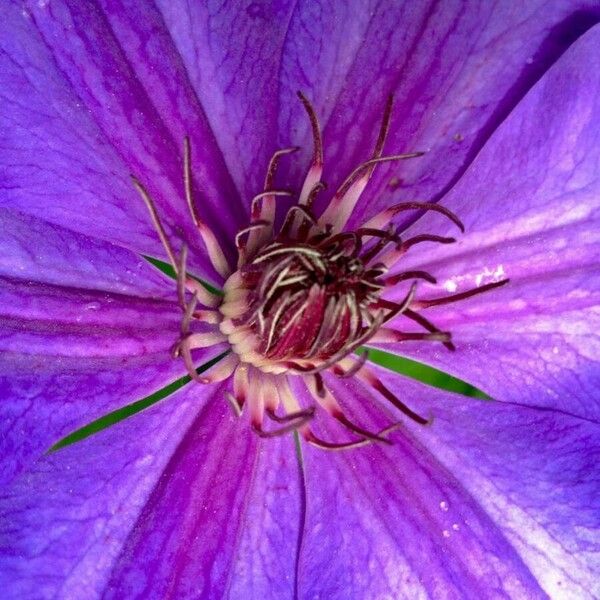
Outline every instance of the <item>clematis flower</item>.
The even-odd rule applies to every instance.
[[[0,37],[2,204],[0,276],[2,422],[1,577],[3,593],[15,598],[499,598],[592,598],[599,595],[598,273],[600,93],[600,8],[595,2],[511,3],[376,3],[284,3],[212,6],[177,3],[65,2],[4,2]],[[482,389],[495,400],[487,403],[436,389],[379,367],[374,361],[382,349],[435,366]],[[151,408],[53,454],[49,446],[83,425],[166,387],[171,395]],[[145,257],[172,262],[177,282],[157,270]],[[224,290],[224,300],[199,283],[199,279]],[[374,348],[370,354],[352,355],[364,343]],[[387,153],[407,160],[380,162]],[[233,415],[227,396],[243,414]]]

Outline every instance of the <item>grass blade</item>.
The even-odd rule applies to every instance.
[[[53,452],[84,439],[116,424],[123,420],[132,416],[146,409],[177,391],[187,384],[191,381],[191,377],[188,374],[172,382],[155,392],[141,399],[115,410],[100,417],[69,434],[51,446],[47,453]],[[198,367],[195,371],[199,374],[209,369],[225,357],[231,350],[227,350],[209,361]]]
[[[164,274],[176,281],[177,277],[175,271],[171,265],[159,259],[145,255],[142,255],[143,258]],[[214,295],[220,296],[224,295],[223,291],[217,288],[211,284],[194,275],[190,274],[190,276],[200,283],[208,292]]]
[[[416,380],[427,385],[462,395],[488,401],[493,399],[483,391],[465,381],[426,364],[378,349],[362,347],[355,353],[361,354],[368,350],[368,360],[387,369]]]

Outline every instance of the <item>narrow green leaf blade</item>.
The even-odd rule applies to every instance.
[[[295,429],[293,433],[294,439],[295,452],[298,465],[299,485],[299,498],[300,508],[299,512],[298,533],[296,541],[296,558],[294,566],[294,597],[298,597],[299,579],[300,561],[301,551],[303,546],[304,536],[306,528],[307,508],[307,483],[306,468],[299,432]]]
[[[155,392],[139,400],[104,415],[69,434],[51,446],[47,453],[54,452],[62,448],[82,440],[107,428],[146,409],[177,391],[187,384],[191,381],[191,377],[188,374],[172,382]],[[195,371],[199,374],[209,369],[225,357],[231,350],[227,350],[209,361],[198,367]]]
[[[175,271],[171,265],[159,259],[145,255],[142,255],[143,258],[166,275],[176,281],[177,277]],[[206,290],[215,295],[220,296],[224,295],[223,291],[217,288],[211,284],[191,274],[189,275],[199,282]]]
[[[361,354],[368,350],[368,360],[387,369],[416,380],[427,385],[462,395],[483,400],[494,400],[489,395],[467,382],[426,364],[378,349],[362,347],[357,350],[357,354]]]

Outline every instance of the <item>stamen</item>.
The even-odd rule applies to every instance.
[[[292,147],[279,150],[275,152],[270,160],[265,179],[264,191],[256,195],[251,202],[251,220],[267,220],[271,225],[263,231],[256,231],[251,233],[247,245],[247,254],[253,255],[260,246],[268,242],[273,232],[272,224],[274,222],[276,209],[275,202],[277,196],[286,196],[291,195],[290,192],[283,190],[272,190],[273,183],[280,157],[297,151],[299,147]],[[263,203],[258,201],[264,199]]]
[[[219,324],[220,320],[221,320],[217,312],[213,310],[198,310],[193,313],[193,318],[197,320],[210,324]]]
[[[284,247],[277,248],[260,255],[254,259],[253,263],[256,264],[263,262],[278,255],[284,254],[301,253],[313,257],[319,258],[322,255],[319,251],[309,246],[299,245],[292,245]]]
[[[302,227],[305,223],[309,223],[311,225],[316,226],[317,222],[315,218],[306,206],[294,205],[289,209],[280,232],[277,239],[283,239],[287,238],[294,227]],[[295,218],[298,216],[299,212],[299,218]]]
[[[342,229],[346,223],[356,203],[372,174],[374,166],[369,169],[367,169],[361,181],[358,182],[352,195],[347,198],[346,203],[347,207],[345,215],[341,215],[336,222],[331,224],[336,228]],[[371,159],[378,159],[382,156],[383,149],[389,128],[393,103],[393,96],[389,95],[387,100],[380,129],[373,154]],[[343,202],[344,197],[350,188],[351,184],[344,188],[344,183],[342,185],[332,200],[329,206],[322,217],[324,222],[330,222],[327,212],[330,209],[334,210],[334,207]]]
[[[456,243],[456,239],[452,237],[447,237],[435,235],[425,234],[421,234],[413,237],[405,241],[401,245],[401,249],[404,253],[411,247],[417,244],[424,242],[434,242],[444,244]]]
[[[220,381],[219,377],[223,372],[223,378],[228,377],[239,360],[234,354],[230,355],[223,360],[219,362],[217,368],[213,368],[209,376],[200,377],[197,373],[191,355],[191,350],[195,347],[201,347],[192,344],[200,344],[213,336],[213,340],[223,341],[223,336],[218,333],[196,334],[189,334],[189,325],[197,303],[197,298],[195,293],[186,307],[181,326],[181,338],[174,348],[172,352],[175,357],[180,356],[182,357],[188,373],[193,380],[199,383],[206,383]],[[233,362],[233,366],[230,371],[228,369],[229,365]],[[210,344],[205,344],[202,346],[211,345],[215,342],[211,340]],[[208,338],[201,336],[209,336]]]
[[[384,279],[383,281],[386,287],[391,287],[403,281],[410,279],[422,279],[429,282],[429,283],[436,284],[437,280],[432,276],[428,273],[424,271],[407,271],[402,273],[390,276]]]
[[[310,191],[306,203],[306,207],[310,209],[318,193],[326,189],[327,189],[327,184],[319,180],[313,187]]]
[[[278,282],[282,280],[286,276],[295,257],[293,256],[287,256],[284,260],[277,264],[273,264],[266,269],[258,289],[258,297],[263,299],[263,305],[266,305],[273,290],[276,286]],[[256,264],[256,258],[253,264]]]
[[[322,362],[318,366],[305,367],[297,363],[291,362],[287,363],[290,368],[301,372],[306,375],[318,373],[328,368],[337,362],[346,355],[351,353],[357,348],[368,340],[377,330],[381,325],[384,319],[383,312],[380,312],[374,320],[372,325],[368,328],[364,334],[346,345],[338,352],[328,359]]]
[[[268,191],[264,191],[259,193],[254,196],[251,202],[251,209],[252,221],[263,220],[261,221],[272,222],[274,215],[274,206],[272,203],[260,202],[261,200],[282,197],[290,197],[294,194],[287,190],[270,190]],[[273,210],[272,218],[268,218],[263,214],[267,208],[267,203]]]
[[[370,159],[357,167],[346,179],[342,184],[332,199],[329,205],[323,214],[319,219],[319,224],[331,224],[334,230],[341,230],[348,220],[353,210],[373,171],[373,167],[378,164],[419,157],[424,155],[424,152],[413,152],[403,154],[384,156]]]
[[[248,366],[242,363],[235,369],[233,381],[233,395],[240,407],[243,407],[248,397],[249,382],[248,377]]]
[[[242,414],[243,410],[243,405],[240,405],[234,396],[230,393],[226,391],[225,396],[233,410],[235,416],[239,418]]]
[[[296,421],[300,419],[309,420],[313,417],[316,409],[312,406],[311,407],[294,412],[283,416],[279,416],[272,410],[267,409],[265,414],[274,421],[280,423],[286,423],[292,421]]]
[[[307,386],[313,397],[332,416],[352,432],[370,440],[390,444],[388,440],[355,424],[347,418],[339,404],[331,392],[324,385],[321,375],[316,375],[312,378],[308,378],[306,381]]]
[[[393,105],[393,95],[389,95],[387,99],[378,137],[373,154],[373,158],[377,158],[381,157],[391,121],[391,117]]]
[[[132,181],[134,186],[137,190],[144,201],[150,213],[153,223],[174,270],[177,272],[177,261],[174,253],[156,210],[154,202],[146,189],[143,185],[134,175],[129,175]]]
[[[330,328],[330,324],[335,321],[334,314],[337,310],[338,305],[335,299],[332,296],[328,301],[324,311],[322,320],[319,325],[319,329],[312,345],[304,357],[307,358],[313,358],[319,351],[323,341],[326,337],[326,335]]]
[[[238,231],[235,237],[235,243],[239,253],[240,253],[240,257],[242,257],[245,247],[242,240],[243,236],[247,235],[254,230],[263,228],[272,224],[268,221],[264,220],[257,220],[252,222],[251,222],[249,226]],[[239,266],[243,265],[245,261],[241,258]]]
[[[508,283],[510,279],[505,279],[500,281],[487,284],[481,286],[464,292],[447,296],[428,299],[422,299],[415,302],[411,308],[414,310],[419,310],[450,303],[465,299],[493,289],[498,288]]]
[[[273,343],[276,330],[280,320],[284,313],[284,311],[296,303],[303,294],[299,291],[298,293],[284,297],[282,303],[277,309],[270,325],[265,348],[265,354],[267,355],[271,353],[271,347]],[[283,335],[283,331],[281,335]]]
[[[389,226],[386,231],[382,232],[381,239],[365,252],[360,257],[364,264],[368,264],[372,260],[384,249],[387,244],[394,242],[397,244],[401,244],[401,237]]]
[[[378,392],[394,406],[411,419],[420,424],[425,425],[429,423],[429,421],[410,409],[393,394],[375,375],[371,370],[365,368],[358,373],[358,377],[364,381],[372,387]]]
[[[410,210],[414,210],[433,211],[442,214],[456,224],[463,234],[465,229],[461,220],[453,212],[446,208],[435,203],[413,202],[403,202],[392,206],[381,212],[364,224],[364,227],[379,228],[389,223],[392,218],[399,212]]]
[[[456,238],[425,234],[421,234],[407,240],[392,250],[387,250],[381,258],[382,261],[389,269],[407,252],[409,248],[417,244],[425,242],[432,242],[444,244],[456,243]]]
[[[359,370],[364,366],[368,359],[369,351],[365,350],[358,358],[354,357],[353,356],[354,360],[352,366],[346,370],[342,369],[336,369],[334,365],[333,370],[335,375],[341,378],[350,378],[358,373]],[[350,360],[349,358],[344,360]]]
[[[291,154],[296,152],[301,148],[298,146],[293,146],[275,151],[269,162],[266,175],[264,184],[264,188],[265,192],[271,190],[277,169],[279,162],[280,158],[285,155]]]
[[[424,317],[410,309],[405,309],[402,315],[412,320],[419,324],[431,333],[443,334],[445,333],[441,331],[434,325]],[[451,351],[455,351],[456,349],[454,345],[451,341],[446,342],[442,342],[447,349]]]
[[[362,438],[356,441],[341,443],[335,443],[326,441],[316,436],[309,428],[302,431],[303,436],[307,442],[316,447],[323,450],[336,451],[348,450],[365,446],[371,444],[373,440]],[[402,424],[398,423],[390,426],[380,431],[377,435],[382,437],[390,433],[399,428]]]
[[[223,381],[227,379],[233,374],[236,367],[240,364],[239,359],[233,352],[217,364],[215,368],[211,369],[208,375],[204,375],[200,378],[200,382],[204,384],[210,384]]]
[[[218,273],[225,278],[231,273],[231,271],[216,237],[210,228],[200,219],[195,210],[193,198],[193,181],[191,171],[191,147],[189,138],[187,135],[184,139],[184,166],[183,170],[186,201],[193,221],[197,228],[204,242],[210,260],[213,266]]]
[[[321,134],[318,118],[310,102],[301,92],[297,92],[298,96],[302,103],[308,115],[310,122],[312,131],[314,148],[312,162],[307,174],[300,194],[298,203],[301,205],[306,204],[311,193],[315,186],[319,182],[323,168],[323,150]]]
[[[211,307],[216,305],[219,301],[219,298],[209,292],[198,282],[189,277],[186,272],[187,266],[188,247],[184,244],[181,250],[177,268],[175,269],[177,278],[177,293],[180,306],[184,311],[186,306],[185,297],[185,293],[186,289],[194,294],[199,302],[205,306]]]
[[[328,442],[318,437],[309,429],[304,433],[303,431],[303,436],[308,443],[320,449],[333,451],[344,450],[349,450],[349,449],[362,447],[373,442],[368,439],[362,438],[356,441],[340,443]]]
[[[436,332],[432,333],[412,332],[404,332],[389,328],[381,327],[375,334],[369,342],[382,344],[406,341],[435,341],[445,343],[449,343],[451,339],[451,336],[449,332]]]
[[[227,337],[217,331],[212,331],[210,332],[194,333],[189,335],[185,338],[184,342],[190,350],[208,347],[221,343],[227,342]]]
[[[196,295],[200,303],[206,307],[216,307],[221,301],[220,297],[211,293],[199,282],[188,275],[186,275],[185,282],[185,286],[187,290]]]
[[[375,307],[381,307],[391,311],[386,316],[384,322],[386,322],[397,316],[402,314],[406,311],[413,301],[416,292],[417,286],[416,282],[411,285],[411,286],[404,299],[399,303],[392,302],[384,299],[380,299],[375,303]]]
[[[266,411],[274,413],[279,407],[280,401],[278,390],[273,378],[269,375],[266,374],[256,378],[260,380],[260,389]]]
[[[342,413],[338,413],[333,416],[344,425],[349,430],[370,440],[391,445],[391,441],[383,437],[378,434],[370,432],[369,431],[358,426],[353,423]]]
[[[189,331],[189,327],[193,313],[197,305],[198,298],[196,294],[194,293],[189,303],[185,305],[184,313],[180,327],[182,335],[187,335]]]
[[[306,411],[302,415],[294,420],[290,420],[290,422],[282,427],[267,431],[263,430],[260,424],[253,423],[253,428],[260,437],[267,438],[277,437],[298,429],[307,424],[314,417],[314,413]]]
[[[360,227],[356,232],[357,235],[364,237],[378,237],[389,242],[390,241],[394,241],[400,244],[400,237],[395,233],[388,231],[384,231],[377,229],[364,227]]]
[[[187,245],[184,244],[182,247],[178,264],[175,270],[177,275],[177,290],[178,300],[181,307],[184,311],[186,307],[185,294],[186,266],[188,250]]]

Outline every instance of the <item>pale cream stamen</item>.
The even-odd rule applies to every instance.
[[[191,149],[189,139],[186,135],[184,142],[184,165],[183,169],[185,193],[187,203],[192,219],[198,230],[206,248],[210,260],[214,268],[221,276],[226,277],[232,272],[224,256],[224,254],[214,234],[204,221],[200,219],[196,211],[193,198],[193,181],[191,171]]]

